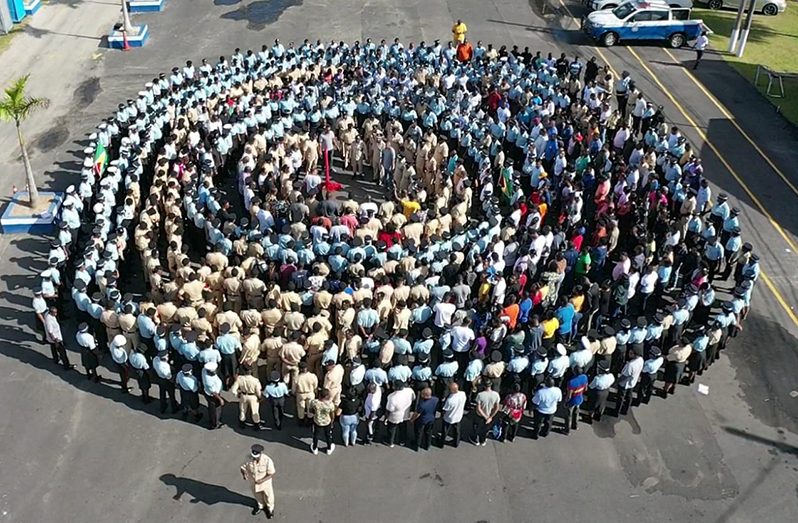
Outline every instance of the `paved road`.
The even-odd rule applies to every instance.
[[[229,428],[213,432],[156,414],[158,409],[121,395],[112,382],[97,386],[52,368],[44,347],[33,341],[27,309],[35,270],[40,269],[45,246],[39,238],[0,237],[2,259],[0,322],[3,328],[0,421],[4,450],[0,457],[0,520],[17,521],[186,521],[195,517],[210,521],[248,517],[246,488],[235,471],[252,441],[263,441],[278,465],[279,518],[285,521],[551,521],[567,519],[610,521],[793,521],[798,509],[798,398],[794,398],[797,327],[768,288],[761,284],[745,332],[702,382],[710,387],[706,396],[684,387],[668,401],[657,399],[625,420],[608,419],[566,438],[558,433],[536,443],[522,437],[513,444],[440,450],[420,455],[401,448],[338,449],[332,457],[307,452],[308,434],[292,431],[256,435]],[[30,121],[34,168],[44,173],[43,184],[61,188],[70,181],[91,126],[120,100],[133,96],[144,81],[184,60],[228,54],[235,46],[254,49],[278,36],[281,40],[361,38],[446,39],[453,18],[468,21],[471,39],[591,55],[598,52],[578,34],[571,15],[558,0],[364,1],[255,0],[171,1],[165,13],[138,17],[148,22],[154,38],[145,49],[124,54],[99,48],[96,36],[117,16],[112,2],[69,0],[47,6],[0,60],[5,73],[33,72],[32,87],[53,99],[51,111]],[[648,48],[600,50],[616,71],[626,69],[700,149],[710,177],[742,206],[746,236],[754,240],[773,285],[788,306],[795,303],[793,243],[798,222],[791,190],[679,66],[691,53]],[[737,74],[711,55],[697,75],[788,179],[795,179],[796,136]],[[0,129],[0,170],[15,174],[12,133]],[[713,146],[781,226],[782,236],[721,162]],[[0,195],[21,179],[14,174],[0,178]],[[22,57],[22,50],[36,53],[41,63]],[[235,421],[235,408],[229,406],[223,419]],[[663,90],[671,92],[684,114]]]

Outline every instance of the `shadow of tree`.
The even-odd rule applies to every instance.
[[[291,7],[302,5],[304,0],[258,0],[247,5],[243,5],[235,10],[224,14],[219,18],[237,21],[247,21],[247,29],[254,30],[261,30],[278,20],[285,10]],[[217,5],[231,5],[236,0],[216,0]]]

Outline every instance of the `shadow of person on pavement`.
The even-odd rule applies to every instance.
[[[253,502],[252,498],[230,490],[225,487],[211,484],[189,478],[176,476],[170,473],[160,475],[160,480],[167,486],[175,487],[176,491],[172,498],[177,501],[181,501],[184,494],[187,494],[193,498],[188,501],[193,504],[200,503],[208,505],[214,505],[220,503],[248,506],[252,506]]]

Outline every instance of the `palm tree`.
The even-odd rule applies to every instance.
[[[38,194],[24,138],[20,126],[22,121],[28,118],[32,112],[38,109],[48,107],[50,102],[47,98],[36,98],[27,96],[25,90],[29,75],[25,75],[14,81],[10,86],[5,89],[5,95],[0,101],[0,120],[11,121],[15,124],[22,155],[28,189],[29,205],[32,207],[36,205],[38,200]]]

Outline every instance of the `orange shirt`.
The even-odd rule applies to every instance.
[[[511,304],[504,308],[501,315],[507,316],[509,319],[508,325],[511,330],[515,328],[517,323],[518,317],[520,313],[520,308],[518,304]]]
[[[471,61],[473,54],[473,48],[469,41],[458,45],[456,50],[457,58],[460,62],[467,62]]]

